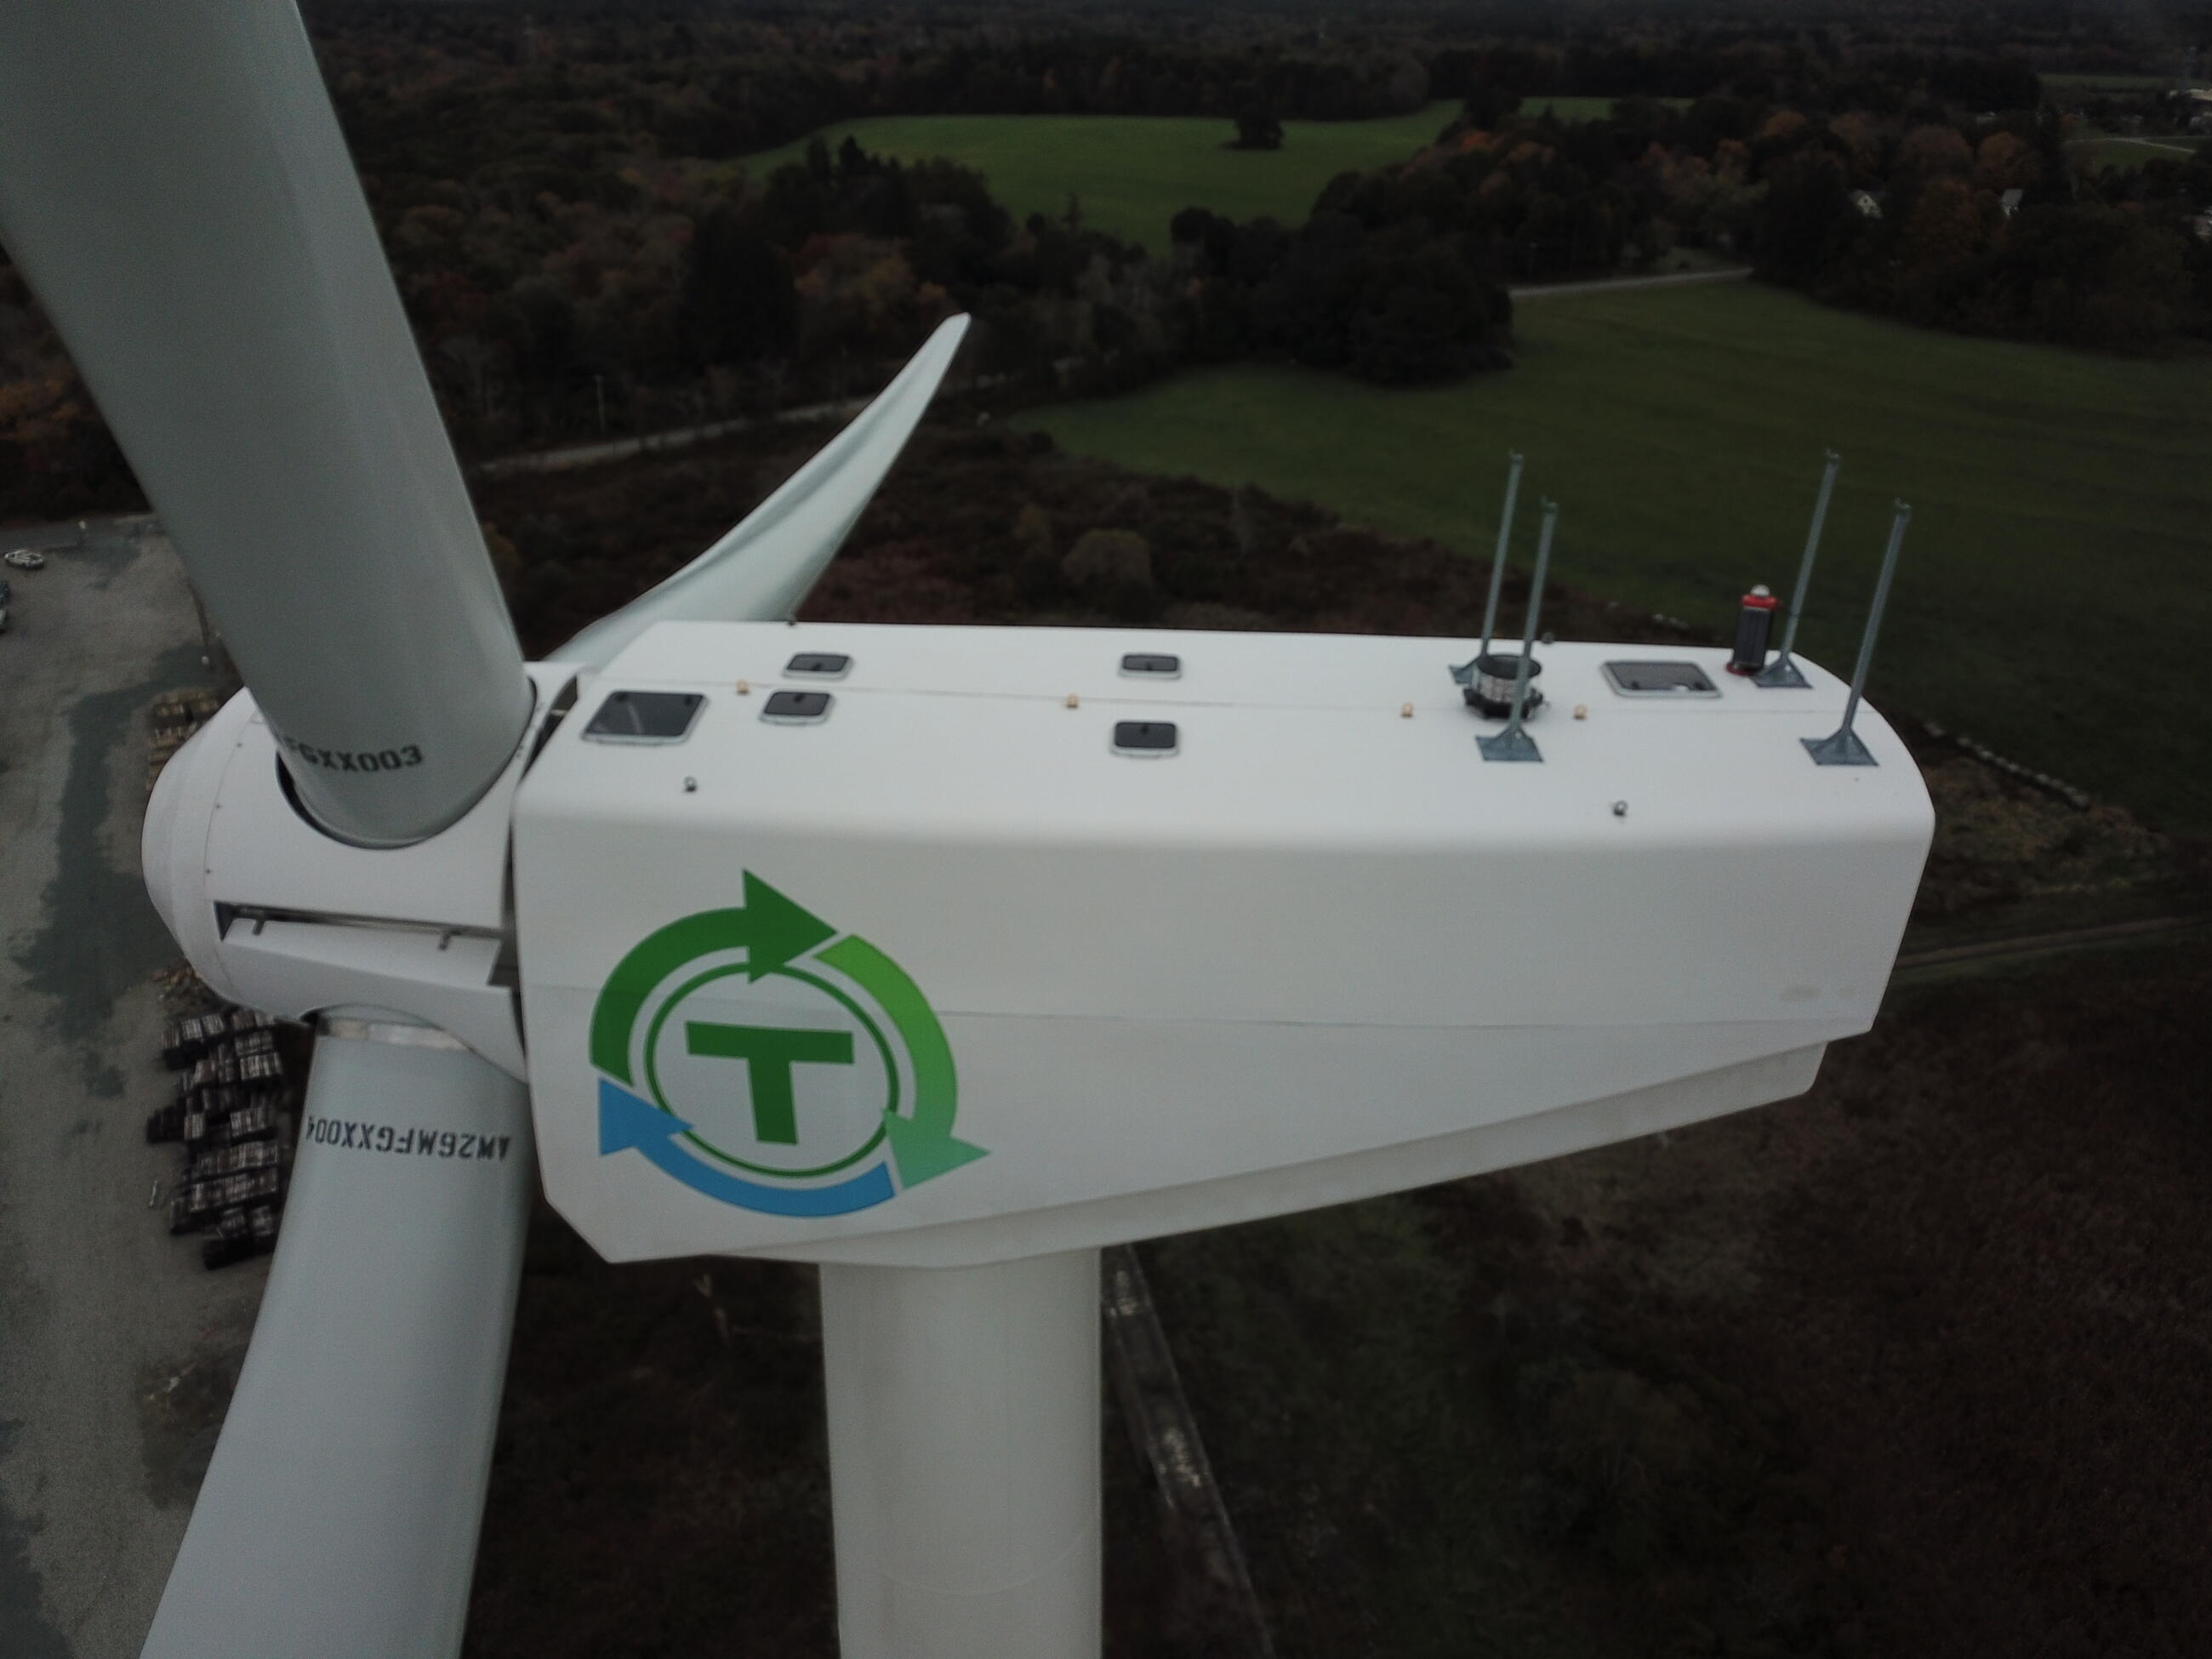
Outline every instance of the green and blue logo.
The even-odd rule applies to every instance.
[[[986,1154],[952,1135],[957,1084],[951,1053],[938,1020],[914,981],[887,956],[858,935],[842,934],[748,872],[743,874],[744,907],[692,915],[655,931],[624,956],[602,989],[591,1019],[590,1056],[599,1079],[600,1153],[606,1158],[633,1150],[674,1179],[726,1204],[783,1217],[830,1217],[866,1209]]]

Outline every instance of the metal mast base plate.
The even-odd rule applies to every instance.
[[[1478,737],[1477,743],[1486,762],[1541,762],[1543,757],[1537,744],[1524,731],[1514,727],[1502,732]]]
[[[1766,689],[1808,689],[1809,683],[1791,658],[1778,657],[1774,661],[1748,677],[1753,685]]]
[[[1800,740],[1817,764],[1826,766],[1875,766],[1879,763],[1854,731],[1844,726],[1825,738],[1803,738]]]

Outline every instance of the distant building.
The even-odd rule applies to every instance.
[[[2016,187],[2004,191],[2000,197],[2001,208],[2005,217],[2009,218],[2017,213],[2024,198],[2024,189]]]
[[[2212,241],[2212,212],[2203,212],[2193,216],[2190,222],[2192,230],[2198,240]]]
[[[1860,190],[1851,192],[1849,199],[1852,207],[1863,216],[1869,220],[1879,221],[1884,217],[1887,200],[1887,192]]]

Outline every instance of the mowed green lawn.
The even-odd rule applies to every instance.
[[[1022,218],[1038,211],[1058,216],[1078,197],[1085,224],[1164,253],[1170,220],[1183,208],[1197,204],[1241,221],[1266,215],[1293,225],[1304,221],[1322,186],[1340,173],[1402,161],[1432,141],[1457,112],[1457,103],[1441,100],[1411,115],[1354,123],[1286,122],[1284,148],[1272,152],[1232,150],[1233,125],[1227,119],[1138,117],[942,116],[872,118],[821,131],[833,152],[849,134],[868,151],[908,161],[944,156],[982,172],[995,198]],[[745,159],[743,166],[757,179],[803,158],[808,140]]]
[[[2201,149],[2203,141],[2186,135],[2147,138],[2095,135],[2068,142],[2069,155],[2077,155],[2085,147],[2090,151],[2089,164],[2094,169],[2112,167],[2138,168],[2152,160],[2187,161]]]
[[[2087,73],[2044,73],[2039,77],[2048,94],[2062,92],[2075,96],[2097,92],[2130,93],[2170,88],[2176,83],[2172,75],[2138,75],[2091,72]]]
[[[1518,557],[1532,551],[1536,496],[1560,501],[1554,568],[1559,579],[1632,605],[1728,629],[1745,586],[1760,580],[1787,594],[1827,446],[1845,460],[1800,644],[1822,665],[1848,674],[1896,495],[1916,509],[1869,692],[2180,829],[2212,825],[2212,362],[2143,362],[1908,330],[1749,283],[1556,297],[1518,309],[1519,366],[1443,388],[1398,392],[1288,367],[1242,367],[1188,374],[1125,398],[1042,408],[1021,417],[1068,447],[1143,469],[1258,486],[1395,533],[1437,537],[1487,559],[1510,445],[1527,453]]]

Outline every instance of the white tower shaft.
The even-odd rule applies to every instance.
[[[1101,1643],[1100,1370],[1097,1250],[1085,1249],[981,1267],[937,1269],[823,1266],[821,1274],[842,1659],[1096,1659]]]

